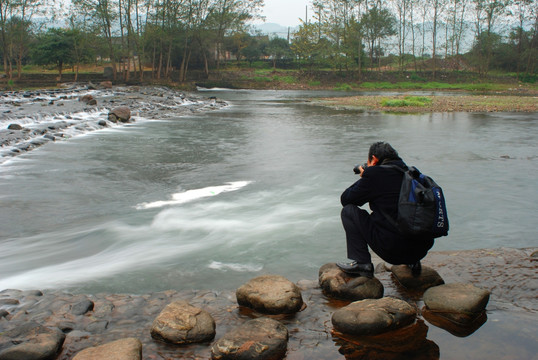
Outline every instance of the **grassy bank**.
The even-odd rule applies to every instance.
[[[352,108],[360,108],[370,110],[399,113],[444,112],[538,112],[538,98],[534,96],[492,95],[462,95],[454,94],[452,95],[425,96],[415,97],[402,95],[389,97],[380,95],[370,96],[360,96],[327,98],[321,99],[319,103],[329,106]]]

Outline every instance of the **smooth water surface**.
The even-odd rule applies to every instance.
[[[451,229],[448,237],[437,240],[433,250],[537,246],[536,228],[538,153],[538,118],[536,114],[502,113],[494,114],[447,113],[412,115],[392,115],[322,107],[310,102],[309,98],[335,94],[294,91],[222,91],[203,92],[230,102],[224,109],[168,120],[149,120],[142,118],[122,128],[106,129],[47,145],[0,165],[0,288],[66,288],[76,291],[95,292],[100,291],[140,293],[170,289],[233,289],[254,276],[267,273],[280,273],[293,281],[317,278],[317,270],[324,263],[345,259],[345,240],[339,217],[341,192],[358,178],[352,171],[354,164],[364,162],[370,143],[385,139],[397,149],[405,161],[433,177],[443,187],[447,201]]]

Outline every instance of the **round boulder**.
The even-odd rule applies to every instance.
[[[426,309],[443,316],[456,323],[464,325],[473,323],[477,318],[481,316],[484,311],[489,300],[490,292],[484,289],[479,288],[471,284],[458,283],[442,285],[430,288],[424,294],[423,299]]]
[[[424,291],[429,288],[440,285],[444,284],[444,281],[437,271],[429,267],[423,266],[419,274],[415,275],[407,265],[393,265],[391,268],[392,273],[398,282],[405,288],[413,290]]]
[[[12,130],[23,130],[23,127],[19,124],[15,124],[15,123],[13,124],[9,124],[7,128],[7,129]]]
[[[108,115],[108,120],[113,122],[117,122],[119,121],[125,123],[130,121],[131,117],[131,112],[128,106],[121,106],[111,110]]]
[[[336,311],[332,317],[332,323],[335,330],[341,333],[349,335],[375,335],[398,329],[414,323],[416,318],[416,309],[403,300],[386,297],[381,299],[368,299],[354,302]]]
[[[142,344],[137,338],[125,338],[108,343],[100,346],[87,348],[79,352],[72,360],[138,360],[142,359]]]
[[[304,305],[300,289],[293,283],[284,277],[277,275],[264,275],[252,279],[237,289],[236,296],[238,304],[255,310],[261,313],[270,314],[288,314],[295,313],[301,310]]]
[[[193,306],[184,301],[176,301],[166,306],[154,321],[151,330],[151,335],[154,339],[168,343],[179,344],[185,344],[208,341],[214,338],[215,334],[215,321],[208,312]]]
[[[0,359],[23,359],[27,360],[40,359],[55,359],[60,351],[66,336],[59,328],[50,328],[42,326],[34,322],[30,322],[8,331],[3,332],[0,338]]]
[[[377,278],[357,277],[350,276],[338,268],[335,263],[330,263],[322,266],[319,271],[319,283],[325,295],[332,298],[344,300],[350,300],[354,301],[366,299],[378,299],[384,296],[384,288],[382,284]]]
[[[287,349],[288,331],[286,327],[280,322],[276,320],[268,318],[257,318],[246,322],[238,328],[229,332],[211,346],[212,359],[219,360],[251,360],[280,359],[284,357]]]

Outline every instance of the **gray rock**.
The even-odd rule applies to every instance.
[[[286,314],[295,313],[301,310],[304,305],[300,289],[292,282],[280,275],[263,275],[250,280],[237,289],[236,296],[238,304],[255,310],[261,313],[270,314]]]
[[[118,340],[99,346],[85,349],[76,354],[73,360],[138,360],[142,358],[142,343],[137,338],[126,338]]]
[[[50,328],[44,327],[34,322],[30,322],[8,331],[3,332],[0,341],[0,360],[18,360],[22,359],[29,360],[44,360],[55,359],[60,350],[65,339],[65,335],[57,328]]]
[[[423,298],[426,309],[444,317],[456,323],[463,325],[473,323],[477,318],[481,316],[484,311],[489,300],[490,292],[484,289],[479,288],[471,284],[455,283],[442,285],[430,288],[424,294]]]
[[[193,306],[184,301],[179,300],[169,304],[165,308],[157,317],[152,324],[151,335],[154,339],[168,343],[179,344],[184,344],[208,341],[214,338],[215,334],[215,322],[209,313],[199,308]]]
[[[79,302],[73,305],[71,309],[71,313],[74,315],[82,315],[88,312],[93,310],[94,306],[94,304],[91,300],[87,299]]]
[[[243,360],[252,359],[260,360],[271,359],[271,360],[283,358],[286,354],[288,338],[288,330],[282,323],[276,320],[268,318],[257,318],[246,322],[236,329],[229,332],[213,344],[211,348],[212,359],[225,360],[239,359]]]
[[[7,129],[12,130],[21,130],[24,128],[19,124],[9,124],[7,128]]]
[[[351,277],[339,269],[334,262],[322,266],[319,271],[319,283],[325,295],[329,297],[344,300],[351,300],[353,301],[367,299],[377,299],[383,297],[384,292],[384,288],[382,284],[377,278],[357,277]]]
[[[391,269],[392,273],[398,282],[404,287],[408,289],[416,290],[420,291],[424,291],[429,288],[436,286],[441,285],[445,283],[441,276],[437,272],[437,271],[431,268],[426,266],[422,266],[422,269],[419,275],[413,275],[410,268],[406,265],[393,265]]]
[[[117,122],[119,121],[125,123],[130,121],[131,117],[131,112],[128,106],[121,106],[113,109],[109,112],[108,116],[108,120],[113,122]]]
[[[381,299],[368,299],[354,302],[336,311],[332,317],[332,324],[336,330],[344,334],[353,335],[374,335],[383,333],[405,327],[414,323],[416,318],[416,309],[403,300],[386,297]]]

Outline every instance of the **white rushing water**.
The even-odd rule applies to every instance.
[[[161,110],[155,121],[141,112],[136,122],[125,127],[106,128],[46,144],[0,165],[0,288],[56,288],[83,291],[143,292],[159,290],[196,288],[231,289],[257,274],[278,273],[294,281],[304,278],[315,279],[320,265],[345,258],[345,240],[339,217],[341,192],[357,179],[351,169],[357,163],[364,162],[369,144],[380,139],[390,141],[408,164],[415,165],[443,186],[447,201],[451,230],[449,236],[437,240],[433,250],[536,246],[534,219],[538,197],[536,190],[538,121],[535,114],[445,114],[391,115],[319,107],[309,103],[309,97],[335,94],[285,91],[223,91],[206,91],[202,94],[230,100],[230,107],[211,112],[177,114],[179,110]],[[104,111],[99,110],[76,115],[84,120]]]

